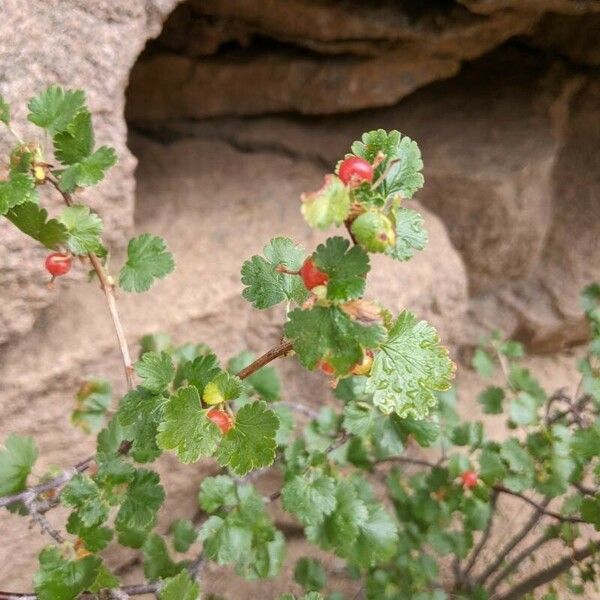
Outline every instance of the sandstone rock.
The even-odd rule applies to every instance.
[[[482,334],[498,327],[526,342],[536,351],[551,352],[583,341],[588,333],[576,300],[582,287],[600,275],[600,261],[596,258],[598,229],[593,202],[597,166],[593,164],[594,149],[600,146],[592,132],[597,112],[592,84],[560,62],[541,59],[536,53],[506,48],[465,67],[457,77],[416,92],[395,107],[330,118],[291,120],[285,117],[267,117],[256,119],[219,119],[200,122],[176,121],[145,126],[162,137],[196,136],[225,140],[244,151],[274,151],[311,162],[323,169],[330,169],[362,131],[380,127],[400,129],[418,141],[424,154],[426,185],[417,197],[443,219],[453,243],[466,263],[472,298],[472,311],[457,327],[456,335],[466,344],[474,344]]]
[[[85,89],[94,118],[98,144],[106,143],[116,147],[120,161],[100,187],[92,193],[84,193],[83,198],[99,212],[105,221],[108,241],[119,245],[132,224],[135,162],[126,145],[126,126],[123,118],[124,96],[130,69],[148,37],[158,34],[162,20],[175,4],[177,0],[152,0],[143,4],[135,0],[96,2],[56,0],[49,2],[38,0],[24,4],[18,0],[4,0],[1,7],[2,17],[0,24],[0,92],[12,106],[15,128],[24,139],[37,133],[36,128],[26,121],[26,100],[52,84]],[[0,223],[0,278],[3,290],[3,302],[0,308],[0,345],[30,328],[41,308],[52,299],[39,284],[44,276],[41,270],[43,251],[3,219]],[[13,141],[1,130],[0,135],[0,151],[4,156]]]
[[[391,104],[429,82],[448,77],[457,72],[462,61],[480,56],[510,37],[527,31],[535,22],[535,15],[501,11],[488,19],[477,18],[462,9],[407,12],[397,3],[385,3],[378,9],[360,4],[350,7],[334,2],[314,3],[303,0],[269,2],[268,10],[262,5],[230,0],[226,2],[189,3],[174,12],[172,25],[167,22],[164,46],[178,53],[161,53],[161,38],[132,71],[129,91],[128,118],[135,119],[199,118],[230,114],[261,114],[267,112],[295,111],[305,114],[328,114]],[[233,40],[248,49],[242,53],[234,50],[199,59],[196,55],[216,52],[221,44]],[[253,43],[255,36],[284,41],[286,46]],[[297,48],[310,48],[310,53]]]

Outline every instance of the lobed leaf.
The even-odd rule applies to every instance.
[[[200,588],[198,583],[192,581],[191,576],[185,571],[183,571],[175,577],[167,579],[164,583],[159,594],[160,600],[199,600],[200,596]]]
[[[370,269],[369,258],[366,252],[359,246],[350,246],[350,241],[341,237],[334,237],[328,239],[325,243],[318,246],[314,255],[314,261],[317,267],[329,276],[327,287],[327,299],[334,301],[345,301],[359,298],[363,296],[366,280],[366,276]]]
[[[127,253],[128,258],[119,275],[119,286],[129,292],[143,292],[149,290],[156,278],[163,278],[172,272],[175,266],[172,256],[168,251],[165,242],[162,238],[148,234],[143,234],[129,241]]]
[[[275,237],[263,248],[264,258],[256,255],[244,263],[241,271],[242,283],[246,286],[241,295],[257,308],[264,309],[286,300],[302,304],[308,296],[308,292],[299,276],[276,271],[279,265],[289,271],[298,271],[302,265],[306,256],[306,252],[302,247],[295,244],[289,239],[284,237]]]
[[[387,249],[385,253],[398,260],[406,261],[412,258],[416,252],[424,249],[428,241],[428,237],[427,232],[424,226],[424,220],[421,214],[414,210],[402,207],[398,207],[393,210],[392,214],[395,225],[396,238],[395,244]]]
[[[7,214],[10,210],[20,206],[26,203],[38,203],[38,195],[34,179],[29,173],[11,172],[8,180],[0,181],[0,216]]]
[[[26,202],[10,209],[6,216],[12,223],[24,233],[36,240],[49,249],[55,249],[58,245],[66,243],[69,236],[66,228],[62,223],[55,219],[47,220],[48,212],[33,202]]]
[[[269,409],[264,401],[257,401],[241,407],[236,416],[235,425],[223,438],[216,454],[217,459],[222,466],[226,466],[238,476],[242,476],[254,469],[266,467],[272,464],[275,458],[276,446],[275,437],[280,423],[275,413]]]
[[[48,547],[41,551],[39,555],[39,568],[34,577],[34,588],[39,600],[74,600],[82,592],[91,588],[95,582],[100,570],[102,563],[100,558],[96,556],[88,556],[78,560],[67,560],[63,558],[58,548]]]
[[[315,192],[307,194],[302,194],[301,199],[302,200],[301,211],[308,224],[312,227],[324,230],[334,225],[341,225],[349,215],[350,211],[351,202],[349,190],[337,176],[329,174],[325,176],[325,180],[323,186]]]
[[[93,153],[80,161],[69,166],[65,170],[56,171],[59,181],[60,189],[65,192],[70,193],[74,192],[78,187],[89,187],[95,185],[104,179],[107,170],[116,164],[117,160],[117,155],[113,148],[106,146],[102,146]]]
[[[65,130],[79,111],[83,109],[85,105],[85,93],[81,90],[66,90],[57,86],[51,86],[29,101],[28,106],[29,109],[28,120],[42,128],[46,129],[52,138],[57,133]]]
[[[353,153],[372,163],[381,152],[386,157],[376,169],[374,180],[385,174],[380,190],[385,196],[398,193],[404,198],[410,198],[423,186],[424,180],[422,173],[423,163],[420,150],[417,143],[395,130],[388,132],[381,129],[364,133],[359,141],[355,141],[351,147]]]
[[[286,337],[292,341],[294,349],[301,363],[308,369],[314,369],[320,360],[326,360],[335,369],[338,374],[346,374],[354,365],[363,359],[363,348],[374,348],[384,340],[386,335],[385,329],[380,325],[374,325],[364,326],[353,320],[338,307],[316,306],[308,310],[296,309],[289,313],[289,319],[284,328]]]
[[[376,354],[366,388],[373,396],[373,403],[386,414],[394,412],[401,417],[411,416],[417,419],[423,419],[437,402],[435,392],[449,389],[454,373],[455,366],[448,356],[448,350],[440,345],[438,335],[435,329],[425,321],[417,321],[416,317],[408,311],[403,311],[396,320],[389,332],[387,341],[382,344],[380,351]]]
[[[103,225],[102,220],[95,214],[90,212],[89,206],[81,205],[74,205],[65,208],[59,218],[59,220],[65,227],[68,234],[67,245],[73,254],[80,255],[84,255],[90,253],[96,253],[100,254],[104,251],[101,236]]]
[[[191,463],[196,461],[201,457],[213,456],[221,438],[221,433],[217,425],[207,417],[207,411],[202,408],[196,387],[189,386],[177,390],[167,401],[164,408],[164,416],[158,427],[157,444],[162,450],[174,450],[182,463]]]
[[[53,139],[56,158],[64,165],[73,165],[80,162],[89,157],[93,150],[94,144],[94,134],[90,112],[86,108],[77,113],[64,130],[56,134]]]
[[[147,352],[143,354],[140,360],[135,365],[135,370],[138,375],[143,381],[142,385],[151,392],[156,393],[164,391],[172,381],[175,374],[175,369],[171,358],[168,353],[164,351],[160,353],[154,352]]]
[[[26,488],[27,480],[36,461],[38,456],[38,451],[35,443],[32,438],[14,434],[10,434],[5,441],[5,448],[0,450],[0,496],[15,494]]]

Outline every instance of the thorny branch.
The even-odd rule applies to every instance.
[[[25,502],[31,499],[32,500],[42,493],[61,488],[65,485],[78,473],[85,471],[90,465],[94,461],[94,457],[89,457],[69,469],[65,470],[59,475],[53,479],[35,486],[33,486],[19,493],[8,496],[0,497],[0,508],[14,504],[18,502]],[[292,343],[285,340],[266,352],[252,363],[240,371],[237,375],[240,379],[245,379],[273,360],[290,352],[292,348]]]
[[[596,553],[599,548],[600,540],[594,540],[584,547],[575,551],[570,555],[565,557],[547,568],[535,573],[514,587],[505,594],[499,597],[498,600],[518,600],[539,587],[554,580],[563,573],[567,571],[576,563],[582,561]]]
[[[102,289],[104,293],[111,317],[122,357],[128,389],[134,389],[135,385],[132,362],[130,352],[118,312],[115,300],[114,291],[114,284],[112,280],[99,259],[94,253],[89,253],[88,256],[93,268],[97,275]],[[61,195],[68,207],[73,205],[73,197],[68,193],[63,191],[55,177],[48,172],[47,179],[51,184]]]

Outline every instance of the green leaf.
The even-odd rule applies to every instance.
[[[97,433],[104,425],[105,417],[112,401],[112,389],[110,383],[105,380],[91,380],[84,383],[80,388],[76,396],[76,407],[71,416],[72,423],[79,427],[84,431],[88,433]]]
[[[573,455],[585,461],[600,456],[600,423],[596,422],[592,427],[577,429],[574,433],[571,442],[571,447]]]
[[[66,227],[56,219],[47,220],[48,214],[46,210],[40,207],[35,202],[26,202],[15,207],[8,212],[6,216],[14,225],[27,235],[38,241],[43,245],[50,249],[54,249],[60,244],[65,244],[68,238],[68,233]]]
[[[350,241],[341,237],[328,238],[325,243],[318,246],[314,255],[314,261],[317,267],[329,276],[329,280],[327,284],[327,299],[335,301],[345,301],[359,298],[363,296],[366,280],[366,276],[370,269],[369,258],[366,252],[359,246],[350,246]]]
[[[167,579],[164,583],[159,594],[160,600],[199,600],[200,596],[200,589],[199,585],[191,580],[190,575],[185,571],[183,571],[173,578]]]
[[[437,331],[425,321],[418,321],[412,313],[403,310],[390,330],[388,340],[381,345],[381,350],[375,355],[371,375],[367,381],[367,391],[373,394],[373,402],[385,414],[395,413],[402,417],[412,416],[417,419],[423,419],[437,402],[435,392],[449,389],[455,366],[448,356],[448,350],[440,345]]]
[[[424,180],[422,173],[423,164],[420,151],[417,143],[395,130],[388,132],[381,129],[364,133],[360,141],[355,141],[351,147],[353,153],[372,163],[381,151],[386,157],[376,169],[374,179],[376,180],[385,173],[384,179],[379,190],[386,196],[398,193],[404,198],[411,198],[417,190],[423,186]]]
[[[174,262],[172,256],[168,251],[165,242],[162,238],[148,234],[143,234],[129,241],[127,253],[128,258],[120,273],[119,280],[120,287],[129,292],[143,292],[149,290],[156,278],[163,278],[174,270]]]
[[[6,440],[4,449],[0,449],[0,496],[11,495],[22,491],[26,486],[28,477],[38,457],[38,451],[33,439],[29,437],[21,436],[14,434],[10,434]]]
[[[182,368],[182,375],[189,385],[196,387],[199,394],[202,394],[207,384],[216,378],[222,370],[219,367],[219,362],[215,354],[211,353],[197,357],[192,361],[185,362]]]
[[[160,454],[160,450],[156,442],[157,428],[162,419],[162,414],[166,400],[163,396],[154,394],[140,386],[134,390],[128,392],[121,401],[117,415],[120,424],[127,429],[127,438],[134,442],[130,453],[137,462],[150,462],[156,459]]]
[[[494,374],[495,368],[494,361],[490,356],[485,350],[481,348],[477,348],[474,354],[472,361],[472,366],[477,372],[481,376],[486,378],[490,377]]]
[[[113,531],[107,527],[99,526],[86,527],[83,523],[77,512],[73,512],[69,517],[66,526],[66,530],[77,537],[84,542],[86,549],[93,553],[103,550],[110,542],[113,536]]]
[[[158,427],[157,445],[164,450],[174,450],[182,463],[191,463],[196,461],[201,457],[213,456],[221,438],[221,433],[217,425],[207,417],[207,411],[202,409],[197,389],[191,386],[178,389],[167,401],[164,408],[164,419]]]
[[[174,547],[177,552],[187,552],[192,544],[197,540],[197,533],[196,528],[190,519],[177,519],[171,523],[170,531],[173,536],[173,543]]]
[[[202,482],[198,496],[198,501],[201,508],[209,513],[213,512],[222,507],[230,508],[237,505],[239,501],[237,494],[237,487],[235,482],[231,477],[223,475],[205,478]]]
[[[54,172],[58,175],[60,188],[65,192],[72,193],[79,187],[87,187],[95,185],[104,179],[107,170],[116,164],[117,160],[117,155],[113,148],[106,146],[102,146],[91,155],[79,162],[71,165],[64,170]]]
[[[510,407],[510,417],[512,421],[518,425],[526,426],[535,424],[538,419],[537,410],[538,412],[538,401],[532,396],[525,392],[520,392],[512,401]]]
[[[250,554],[252,542],[252,532],[244,523],[236,524],[216,516],[212,516],[202,525],[199,536],[203,543],[203,548],[206,555],[219,564],[225,564],[233,562],[243,562],[246,557]]]
[[[148,533],[156,525],[156,514],[165,498],[164,490],[159,482],[159,477],[157,473],[144,469],[137,469],[133,479],[129,485],[123,502],[116,516],[115,526],[119,536],[119,542],[123,545],[138,548],[142,546]]]
[[[493,485],[502,481],[508,472],[499,454],[496,452],[488,448],[484,448],[479,457],[479,477],[488,485]]]
[[[583,520],[594,525],[594,527],[597,531],[600,530],[600,499],[597,495],[593,497],[588,497],[584,498],[581,504],[581,516]]]
[[[318,559],[302,557],[296,563],[294,574],[294,578],[297,583],[302,586],[305,591],[319,591],[324,587],[327,581],[327,576],[325,570]]]
[[[257,401],[241,408],[236,415],[235,426],[224,436],[216,455],[220,464],[227,467],[238,476],[243,476],[251,470],[268,466],[275,460],[276,444],[275,437],[279,424],[278,418],[273,411],[268,409],[265,401]]]
[[[428,237],[427,232],[424,226],[424,220],[421,214],[414,210],[400,207],[393,210],[392,216],[395,222],[396,239],[394,246],[388,247],[386,253],[396,259],[402,261],[406,261],[412,258],[416,252],[424,249],[428,241]]]
[[[352,552],[353,562],[366,568],[373,566],[392,557],[397,546],[398,540],[398,530],[395,522],[381,504],[374,502],[367,504],[368,517],[365,522],[359,524],[359,532]]]
[[[147,580],[152,582],[177,575],[185,567],[185,563],[175,563],[170,556],[166,545],[162,537],[156,533],[152,533],[146,540],[143,546],[144,566],[144,574]]]
[[[102,496],[101,490],[95,482],[85,474],[79,473],[74,476],[61,493],[61,500],[64,505],[74,508],[83,526],[88,528],[101,524],[107,519],[109,510],[108,504]]]
[[[480,393],[477,399],[482,406],[484,414],[501,414],[503,410],[502,404],[505,397],[505,392],[501,387],[490,386]]]
[[[256,308],[264,309],[286,300],[292,301],[301,304],[307,299],[308,293],[300,276],[283,273],[276,270],[278,266],[282,266],[288,271],[298,271],[306,258],[306,252],[302,247],[295,244],[289,239],[284,237],[275,237],[262,249],[266,258],[256,255],[244,263],[241,271],[242,283],[246,286],[241,294]]]
[[[301,209],[303,215],[308,224],[312,227],[324,230],[334,225],[341,225],[348,216],[350,211],[351,202],[349,190],[337,176],[329,174],[325,176],[325,180],[323,186],[315,192],[307,194],[303,194],[301,197],[302,202]]]
[[[538,402],[543,403],[546,399],[546,394],[537,380],[528,369],[520,366],[520,365],[514,363],[510,365],[509,380],[510,384],[515,390],[525,392],[537,400]]]
[[[211,405],[234,400],[240,397],[244,391],[244,387],[242,381],[238,377],[224,371],[222,371],[210,382],[205,386],[203,394],[203,399],[206,403]]]
[[[119,587],[120,580],[115,576],[101,563],[94,583],[90,588],[90,592],[94,593],[101,592],[106,593],[106,590],[113,589]]]
[[[63,558],[59,550],[54,547],[48,547],[41,551],[39,558],[39,568],[34,577],[34,588],[39,600],[74,600],[82,592],[88,589],[94,584],[101,566],[101,559],[96,556],[90,556],[77,560],[70,561]]]
[[[369,518],[369,512],[365,503],[358,495],[351,481],[343,480],[338,483],[335,494],[336,508],[319,524],[309,526],[306,531],[308,540],[319,545],[325,549],[334,549],[342,555],[349,553],[360,532],[360,527],[366,525]]]
[[[94,145],[94,133],[92,125],[91,115],[88,110],[81,110],[73,119],[64,130],[56,134],[53,139],[56,158],[63,164],[68,165],[72,165],[78,163],[86,158],[92,153]]]
[[[502,458],[507,462],[510,472],[504,481],[506,487],[516,492],[521,492],[532,486],[534,477],[535,466],[532,458],[515,438],[511,438],[502,443],[500,454]]]
[[[10,107],[1,94],[0,95],[0,121],[8,125],[10,124]]]
[[[364,326],[353,320],[337,307],[316,306],[308,310],[296,309],[289,313],[289,320],[285,326],[285,335],[291,341],[301,363],[308,369],[314,369],[320,360],[326,360],[335,369],[338,374],[346,374],[354,365],[363,359],[363,348],[375,348],[385,337],[386,333],[384,328],[379,325]]]
[[[0,216],[5,214],[11,210],[26,203],[38,203],[38,195],[34,179],[29,173],[11,172],[8,180],[0,181]]]
[[[336,491],[335,480],[330,477],[323,475],[312,478],[305,475],[297,475],[285,484],[282,490],[282,499],[284,510],[293,513],[304,525],[316,525],[320,523],[335,510],[337,504],[335,495]]]
[[[168,353],[164,352],[159,353],[155,352],[147,352],[142,355],[141,360],[135,364],[135,370],[138,375],[143,381],[142,385],[151,392],[156,393],[164,391],[172,381],[175,374],[175,369],[171,358]]]
[[[29,113],[27,117],[30,121],[42,128],[47,129],[49,134],[53,137],[57,133],[65,130],[78,112],[84,108],[85,102],[85,93],[80,90],[65,90],[57,86],[51,86],[34,98],[29,101],[28,105]]]
[[[101,237],[103,224],[100,218],[95,214],[90,212],[89,207],[82,205],[76,205],[65,208],[58,220],[66,227],[69,236],[67,242],[69,248],[75,255],[84,255],[90,253],[100,253],[103,249]]]

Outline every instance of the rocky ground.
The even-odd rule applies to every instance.
[[[177,259],[177,271],[142,298],[124,295],[118,299],[131,343],[144,333],[165,330],[177,341],[208,341],[222,358],[247,347],[259,353],[279,337],[283,315],[276,310],[258,314],[240,298],[239,266],[276,234],[288,235],[311,248],[323,237],[306,229],[298,210],[299,193],[315,188],[355,137],[368,128],[397,128],[418,141],[424,153],[426,184],[417,201],[426,214],[430,243],[426,250],[405,266],[377,259],[369,291],[396,311],[406,306],[436,324],[460,364],[458,380],[462,410],[469,413],[478,384],[468,368],[469,353],[481,334],[497,326],[524,341],[536,355],[531,362],[550,388],[574,385],[574,355],[585,334],[576,299],[583,284],[600,277],[600,127],[600,89],[597,2],[568,0],[466,0],[430,4],[379,1],[373,10],[363,3],[298,0],[269,2],[269,11],[258,2],[222,1],[185,2],[171,14],[159,39],[148,46],[132,71],[124,123],[125,91],[133,65],[147,38],[158,34],[175,1],[122,2],[36,1],[28,14],[17,0],[5,0],[0,34],[0,92],[15,103],[54,81],[87,88],[99,128],[99,142],[115,144],[122,157],[119,167],[96,192],[83,195],[104,217],[118,265],[127,234],[149,231],[165,236]],[[50,294],[41,267],[42,254],[3,222],[0,226],[0,412],[2,436],[11,431],[35,435],[42,451],[41,466],[69,464],[91,451],[92,441],[68,426],[74,391],[86,376],[107,377],[122,392],[119,359],[100,291],[84,282],[83,271]],[[29,589],[36,551],[45,541],[7,514],[0,517],[0,528],[12,534],[0,550],[0,588]],[[167,456],[160,465],[170,494],[163,521],[194,513],[194,491],[209,465],[179,469]],[[316,406],[331,400],[322,377],[303,375],[290,359],[277,366],[286,380],[286,397]],[[271,597],[287,589],[294,557],[315,551],[293,540],[285,573],[274,583],[246,585],[229,576],[228,598]],[[217,590],[223,570],[207,566],[207,587]],[[356,594],[355,584],[333,577],[335,587]],[[502,428],[491,420],[492,435],[502,436]],[[331,558],[326,565],[335,574],[340,566]],[[260,484],[271,490],[277,483],[268,479]],[[112,557],[115,565],[128,560],[124,555]],[[41,17],[47,26],[42,33],[36,25]]]

